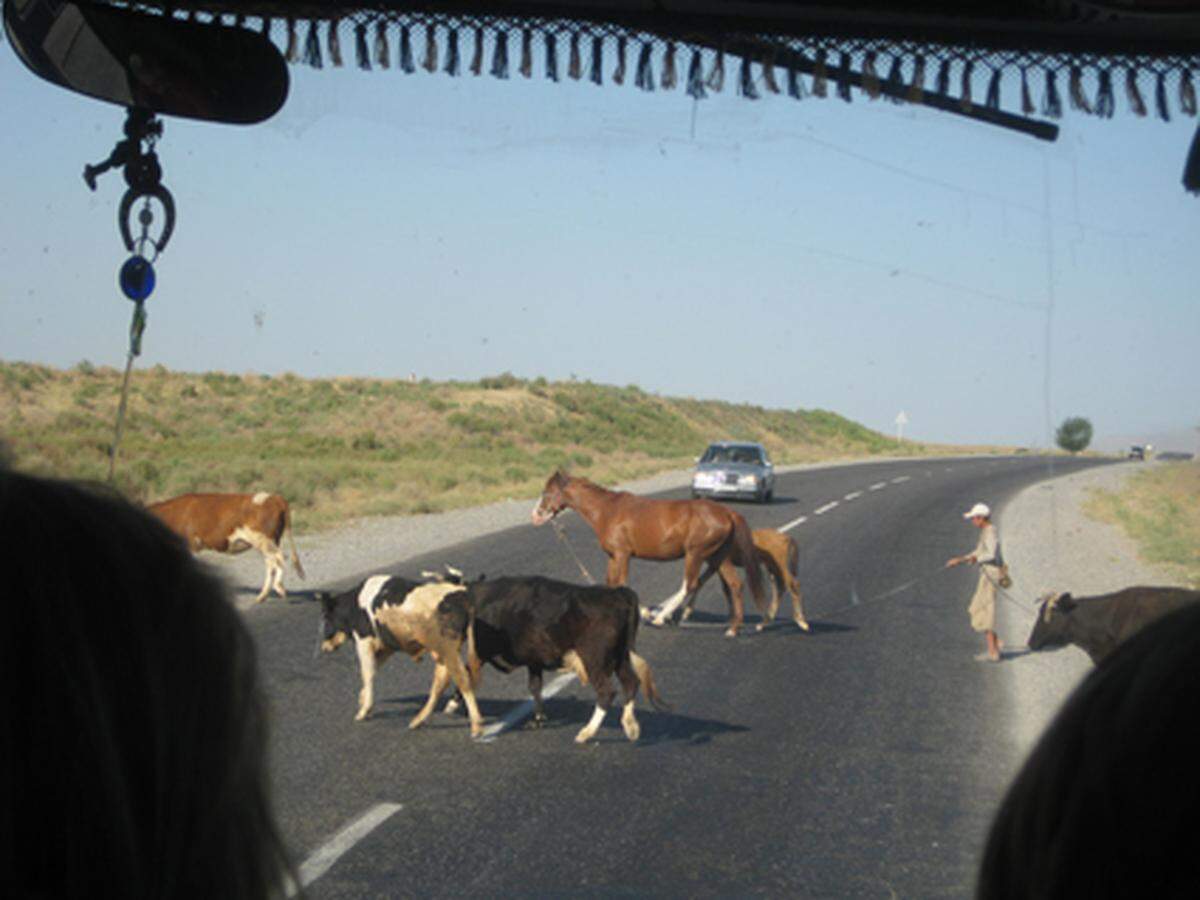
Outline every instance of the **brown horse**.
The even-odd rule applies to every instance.
[[[734,554],[751,563],[745,567],[753,597],[761,613],[766,614],[762,577],[749,527],[742,515],[710,500],[664,500],[645,498],[626,492],[609,491],[582,477],[573,477],[560,470],[551,475],[532,514],[534,525],[542,525],[567,508],[575,509],[593,529],[608,557],[607,582],[610,586],[626,585],[631,557],[664,561],[684,558],[684,579],[681,589],[648,618],[653,625],[664,625],[682,604],[691,601],[714,572],[720,572],[731,611],[726,636],[735,636],[743,620],[742,583],[733,561]],[[701,573],[702,563],[708,567]]]
[[[754,529],[752,534],[756,554],[760,562],[766,567],[772,578],[772,599],[765,615],[758,625],[757,630],[762,631],[766,625],[773,621],[780,605],[782,593],[786,591],[792,599],[794,623],[802,630],[809,632],[810,628],[803,611],[802,595],[797,578],[798,570],[798,547],[793,537],[775,529]],[[682,619],[686,621],[691,616],[694,606],[694,597],[692,602],[686,605],[682,612]],[[741,558],[735,553],[733,559],[735,565],[741,565]]]

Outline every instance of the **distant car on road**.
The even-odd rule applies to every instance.
[[[775,484],[775,473],[765,447],[757,442],[713,442],[698,459],[693,475],[691,492],[693,497],[744,497],[767,503],[772,498]]]
[[[1145,449],[1139,445],[1132,445],[1129,450],[1127,456],[1128,459],[1145,460]]]

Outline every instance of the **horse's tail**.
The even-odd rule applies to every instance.
[[[761,613],[766,614],[768,610],[768,604],[766,600],[760,563],[753,540],[752,531],[743,516],[731,510],[733,525],[733,539],[735,550],[741,558],[755,603]]]
[[[787,567],[789,572],[794,580],[798,578],[798,545],[794,538],[789,535],[787,538]]]

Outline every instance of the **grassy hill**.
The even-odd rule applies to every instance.
[[[356,378],[306,380],[292,376],[175,373],[160,367],[134,371],[116,478],[119,488],[137,501],[153,500],[185,492],[271,490],[284,494],[294,506],[297,527],[307,531],[358,516],[438,511],[516,496],[534,496],[556,466],[605,484],[689,465],[710,440],[753,439],[765,443],[777,464],[900,452],[892,439],[824,410],[772,410],[750,405],[654,396],[634,387],[519,379],[507,374],[471,382],[438,383]],[[70,370],[0,361],[0,448],[14,468],[44,474],[95,480],[106,477],[122,373],[82,363]],[[933,449],[906,441],[901,452],[909,455]]]

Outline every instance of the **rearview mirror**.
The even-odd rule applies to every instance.
[[[43,0],[5,0],[3,26],[21,61],[35,74],[52,83],[101,100],[169,115],[232,124],[252,124],[269,118],[281,107],[288,93],[289,76],[282,55],[265,36],[242,28],[177,20],[170,17],[100,5]]]

